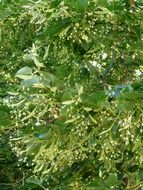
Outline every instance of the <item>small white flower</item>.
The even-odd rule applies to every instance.
[[[142,72],[139,70],[135,70],[135,74],[137,77],[142,75]]]
[[[114,90],[112,93],[112,96],[116,96],[114,95],[116,94]]]
[[[40,124],[40,122],[38,121],[34,124],[37,126],[41,125]]]
[[[95,61],[90,61],[91,64],[95,67],[99,64]]]
[[[10,102],[8,101],[10,100],[6,99],[5,98],[4,103],[8,104]]]
[[[90,61],[90,64],[95,67],[99,69],[101,69],[101,65],[96,61]]]
[[[105,60],[106,59],[108,55],[105,53],[102,54],[102,59]]]

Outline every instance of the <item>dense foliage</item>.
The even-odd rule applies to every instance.
[[[143,66],[143,1],[105,0],[53,0],[49,1],[1,0],[0,7],[0,101],[0,189],[31,190],[43,189],[48,190],[103,190],[140,189],[143,185]]]

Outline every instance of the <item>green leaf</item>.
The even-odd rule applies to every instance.
[[[50,46],[47,46],[45,50],[45,53],[43,57],[43,60],[46,60],[47,56],[48,58],[49,50]]]
[[[60,116],[63,117],[68,117],[69,113],[70,112],[66,111],[70,109],[70,105],[65,105],[61,108],[60,112]]]
[[[122,100],[123,99],[130,100],[134,100],[143,99],[143,93],[142,92],[138,92],[132,91],[134,92],[126,92],[121,95]]]
[[[7,118],[3,119],[5,118],[1,119],[0,117],[0,127],[10,127],[11,122],[12,123],[10,119],[8,118]]]
[[[139,166],[137,165],[132,165],[128,167],[128,171],[132,173],[136,172],[138,170]]]
[[[62,99],[63,103],[65,101],[71,100],[72,98],[72,93],[70,91],[67,91],[63,94]]]
[[[44,67],[43,62],[42,64],[39,60],[39,56],[38,56],[36,47],[34,43],[33,42],[32,48],[29,54],[25,54],[23,57],[23,58],[25,62],[29,62],[34,61],[34,64],[39,68]]]
[[[112,16],[113,16],[113,14],[110,10],[105,7],[100,6],[98,7],[102,10],[102,14],[106,14]]]
[[[33,55],[29,53],[30,54],[26,54],[23,56],[23,60],[26,62],[32,62],[33,60]]]
[[[17,77],[21,79],[30,79],[32,75],[32,69],[31,68],[26,66],[26,67],[21,68],[18,72],[17,70],[16,77]]]
[[[70,105],[74,103],[76,101],[74,100],[68,100],[70,101],[65,101],[61,103],[65,105]]]
[[[140,168],[138,172],[138,177],[141,182],[143,179],[143,168]]]
[[[114,124],[111,129],[111,134],[113,139],[117,139],[119,136],[119,126],[115,124]]]
[[[116,185],[120,184],[120,183],[117,178],[117,174],[110,174],[106,180],[105,183],[108,187],[116,186]]]
[[[40,77],[36,76],[32,76],[30,79],[26,79],[21,82],[21,85],[26,87],[30,87],[38,85],[40,85]]]
[[[65,2],[67,2],[73,6],[73,8],[77,11],[75,12],[80,12],[80,13],[85,11],[88,5],[88,0],[71,0],[69,1],[69,0]]]
[[[40,62],[36,56],[34,57],[33,55],[33,60],[35,64],[38,68],[44,67],[43,63]]]
[[[83,86],[81,86],[78,90],[78,95],[80,96],[82,94],[84,89],[83,90]]]
[[[28,53],[30,54],[25,54],[23,58],[25,62],[30,62],[34,61],[35,65],[40,68],[41,67],[45,66],[43,65],[44,64],[40,62],[38,58],[38,55],[34,53]]]
[[[41,183],[40,180],[36,179],[38,178],[32,177],[30,177],[26,179],[27,183],[32,183],[38,185],[42,184]]]
[[[91,119],[94,124],[97,124],[97,121],[89,114],[90,119]]]
[[[107,190],[106,186],[105,185],[103,180],[99,178],[97,179],[96,179],[90,183],[87,187],[89,187],[93,188],[97,190]]]
[[[26,154],[29,155],[34,155],[38,154],[39,150],[40,150],[41,144],[38,140],[37,142],[34,138],[32,139],[31,140],[27,146],[26,149]]]
[[[84,107],[83,109],[88,112],[92,111],[92,108]]]
[[[78,118],[73,118],[71,119],[66,121],[65,124],[74,123],[77,119]]]
[[[104,92],[96,92],[98,93],[93,93],[89,95],[81,94],[81,98],[83,103],[88,106],[92,106],[101,107],[99,106],[105,105],[106,100],[106,96]]]
[[[55,22],[50,24],[47,29],[46,32],[48,35],[53,36],[51,35],[55,36],[59,34],[67,28],[69,28],[69,23],[70,25],[71,21],[69,18],[64,18],[66,19],[61,19],[57,21],[55,21]]]
[[[124,100],[121,100],[117,101],[117,106],[119,110],[124,111],[129,111],[133,110],[134,104],[134,102]]]

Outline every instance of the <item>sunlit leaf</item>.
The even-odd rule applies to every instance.
[[[30,79],[32,75],[32,69],[29,67],[25,67],[21,68],[16,74],[16,78],[17,77],[21,79]]]

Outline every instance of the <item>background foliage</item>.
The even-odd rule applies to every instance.
[[[0,147],[0,189],[36,189],[75,190],[94,189],[98,190],[123,189],[140,189],[143,182],[143,150],[142,146],[143,136],[143,66],[143,18],[142,1],[122,1],[114,0],[110,1],[100,0],[68,0],[38,1],[11,0],[7,1],[0,1],[0,73],[0,136],[1,140]]]

